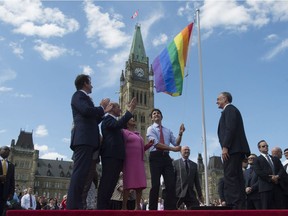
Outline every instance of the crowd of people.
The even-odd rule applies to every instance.
[[[219,108],[223,110],[219,121],[218,132],[219,140],[222,150],[222,157],[224,168],[224,175],[219,184],[219,192],[221,199],[221,203],[233,209],[288,209],[288,188],[287,161],[283,165],[280,160],[282,156],[282,150],[278,147],[272,148],[272,155],[269,154],[267,141],[263,140],[259,141],[257,145],[260,154],[257,157],[256,154],[251,154],[245,133],[244,126],[240,111],[232,104],[232,95],[228,92],[221,92],[217,99],[217,104]],[[250,165],[249,169],[245,169],[243,174],[243,161],[247,159]],[[287,159],[288,158],[288,149],[284,149],[284,153]]]
[[[129,209],[128,204],[129,198],[135,192],[135,201],[134,210],[140,210],[142,205],[141,199],[142,195],[142,190],[147,187],[147,183],[144,162],[144,151],[149,150],[149,160],[151,176],[151,188],[149,196],[149,210],[157,210],[158,206],[160,183],[161,176],[163,176],[165,185],[164,210],[170,210],[180,208],[182,202],[186,204],[188,209],[200,204],[196,200],[189,202],[189,198],[197,196],[192,187],[196,186],[198,195],[200,202],[203,202],[199,180],[197,166],[188,158],[190,154],[190,150],[188,146],[182,149],[180,145],[185,128],[183,124],[180,125],[178,136],[174,136],[172,131],[162,124],[163,117],[162,112],[158,109],[152,109],[150,116],[153,123],[147,130],[147,137],[148,143],[144,144],[144,140],[136,128],[136,123],[132,116],[137,104],[136,98],[134,98],[127,104],[126,111],[123,115],[119,104],[106,98],[100,102],[100,106],[96,107],[89,96],[93,89],[90,76],[82,74],[77,76],[75,81],[76,91],[72,97],[71,103],[73,118],[73,126],[70,146],[73,152],[74,167],[68,192],[67,203],[67,209],[86,209],[83,201],[88,196],[83,193],[83,188],[87,188],[91,185],[91,181],[87,181],[93,162],[93,155],[97,154],[101,157],[102,172],[98,188],[97,199],[97,209],[102,210],[120,208],[119,199],[121,200],[121,210]],[[183,156],[183,160],[173,164],[169,153],[170,151],[181,152]],[[101,121],[101,136],[98,126]],[[183,187],[184,191],[179,192]],[[118,180],[120,175],[121,181]]]
[[[109,209],[136,210],[163,210],[192,209],[205,204],[199,179],[197,164],[189,159],[191,149],[187,146],[180,146],[185,129],[184,124],[180,125],[177,137],[169,128],[163,126],[163,115],[160,109],[154,108],[150,114],[152,124],[147,129],[147,144],[137,129],[133,114],[137,104],[136,97],[132,99],[127,105],[124,115],[119,104],[107,98],[100,100],[100,106],[95,106],[89,95],[93,89],[90,76],[82,74],[76,77],[75,82],[76,91],[72,97],[71,104],[73,119],[73,126],[71,132],[71,142],[70,147],[73,152],[73,170],[67,195],[59,203],[56,198],[35,197],[32,188],[28,188],[20,199],[15,194],[14,165],[7,160],[10,150],[7,146],[0,148],[1,167],[0,172],[0,191],[2,196],[0,200],[0,216],[7,205],[20,204],[19,208],[30,210],[40,209],[47,210],[69,209],[67,210],[88,209],[105,210]],[[268,155],[268,145],[265,140],[258,141],[259,157],[251,153],[245,133],[243,120],[240,111],[232,104],[232,95],[228,92],[221,92],[217,99],[218,108],[223,110],[219,121],[218,132],[219,141],[222,151],[222,156],[224,171],[224,176],[219,183],[219,191],[220,201],[216,201],[214,205],[226,206],[232,209],[264,209],[287,208],[288,198],[288,149],[283,150],[287,160],[283,165],[280,161],[282,154],[281,148],[272,148],[272,155]],[[144,163],[144,152],[149,150],[149,160],[151,179],[151,187],[148,200],[142,200],[142,192],[147,186],[146,173]],[[99,186],[96,168],[101,159],[102,170]],[[168,154],[172,151],[181,153],[181,158],[174,160]],[[159,196],[161,176],[163,177],[165,187],[162,191],[162,196]],[[101,134],[98,126],[101,122]]]
[[[28,210],[55,210],[66,209],[66,203],[67,195],[63,196],[63,200],[60,202],[55,198],[46,198],[43,196],[37,196],[33,194],[33,189],[30,187],[24,190],[18,194],[15,188],[15,168],[14,164],[9,161],[8,158],[10,154],[10,149],[8,146],[0,147],[0,162],[1,160],[0,167],[1,165],[0,174],[0,214],[1,216],[5,215],[7,209],[16,209],[21,210],[19,209]]]

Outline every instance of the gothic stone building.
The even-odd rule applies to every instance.
[[[34,145],[32,135],[32,133],[21,130],[17,140],[16,145],[14,139],[12,140],[11,145],[11,150],[10,154],[9,159],[15,166],[15,186],[19,194],[25,189],[29,187],[33,188],[34,193],[40,196],[51,197],[55,197],[61,200],[63,196],[67,193],[68,188],[72,171],[72,162],[68,161],[64,161],[61,159],[52,160],[44,159],[39,159],[39,151],[34,149]]]

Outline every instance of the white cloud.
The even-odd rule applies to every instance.
[[[48,146],[46,145],[41,145],[35,144],[34,147],[35,149],[41,151],[39,152],[48,151]]]
[[[93,70],[90,66],[86,65],[81,65],[80,68],[82,69],[82,73],[90,76],[95,72]]]
[[[40,40],[37,40],[36,43],[35,47],[34,45],[34,50],[38,51],[41,54],[42,58],[48,61],[52,59],[57,58],[67,53],[68,51],[67,49],[54,45],[44,42]]]
[[[0,92],[8,92],[13,91],[13,88],[6,87],[2,86],[0,86]]]
[[[16,93],[13,95],[18,98],[30,98],[33,96],[29,94]]]
[[[1,129],[0,131],[0,135],[2,133],[6,133],[7,130],[5,129]]]
[[[189,21],[193,21],[195,12],[196,13],[196,8],[200,8],[200,17],[201,29],[211,29],[219,27],[222,27],[228,30],[237,31],[244,32],[242,31],[247,31],[248,27],[261,27],[266,25],[271,22],[286,21],[288,20],[288,6],[287,1],[275,1],[271,0],[263,1],[248,0],[244,2],[244,1],[231,0],[217,1],[206,0],[201,7],[199,7],[199,2],[187,2],[185,6],[181,6],[178,10],[177,14],[180,16],[186,16]]]
[[[280,44],[279,44],[267,53],[263,58],[263,60],[270,60],[274,58],[279,54],[286,51],[287,49],[288,51],[288,39],[283,40]]]
[[[37,126],[37,127],[34,134],[35,134],[35,137],[44,137],[48,135],[48,130],[47,130],[45,125],[41,125]]]
[[[2,0],[0,3],[0,19],[4,22],[12,25],[15,27],[13,31],[17,33],[29,36],[37,36],[46,38],[51,37],[61,37],[69,33],[77,31],[79,28],[79,23],[74,19],[68,18],[57,8],[45,8],[40,0]]]
[[[9,45],[12,49],[14,54],[18,56],[19,58],[23,59],[23,55],[24,51],[21,45],[21,44],[16,43],[14,42],[10,42]]]
[[[107,13],[100,12],[102,8],[93,4],[94,1],[88,0],[84,2],[84,11],[86,12],[86,16],[88,21],[88,26],[86,30],[86,34],[87,38],[92,39],[96,38],[102,46],[106,48],[115,48],[122,47],[126,42],[131,41],[130,36],[124,33],[121,29],[125,27],[125,23],[121,21],[122,17],[121,15],[115,13],[115,12],[111,15]]]
[[[202,7],[200,16],[201,18],[201,27],[204,29],[209,29],[222,26],[223,27],[227,29],[231,29],[241,31],[246,30],[246,27],[249,22],[251,18],[247,10],[243,5],[239,5],[236,0],[233,0],[229,1],[205,1],[203,6]]]
[[[194,21],[194,17],[196,8],[199,8],[200,7],[200,3],[198,2],[187,2],[186,1],[185,6],[182,6],[178,9],[177,14],[179,16],[186,16],[189,22]]]
[[[101,68],[105,67],[106,64],[102,61],[98,61],[96,64],[97,67]]]
[[[153,39],[152,43],[154,46],[158,46],[164,44],[166,44],[168,39],[168,36],[165,34],[160,34],[157,38]]]
[[[146,40],[147,36],[150,31],[151,26],[155,24],[157,22],[162,18],[164,17],[164,13],[161,9],[157,9],[157,12],[156,10],[151,13],[149,17],[145,20],[144,19],[141,23],[141,31],[144,42]]]
[[[110,64],[105,65],[105,69],[102,64],[98,65],[99,69],[97,72],[101,74],[98,76],[97,74],[97,82],[99,79],[99,83],[93,87],[99,89],[112,86],[116,85],[114,84],[118,82],[119,82],[119,78],[121,74],[121,68],[123,68],[124,67],[123,62],[127,61],[129,54],[130,49],[127,45],[126,48],[122,50],[122,51],[115,54],[108,60]]]
[[[55,150],[48,149],[50,148],[46,145],[42,145],[34,144],[35,149],[39,150],[40,156],[38,156],[42,159],[49,159],[54,160],[58,158],[59,159],[67,160],[71,160],[71,159],[64,155],[62,155],[56,152],[53,151]]]
[[[121,51],[118,52],[113,55],[107,61],[107,66],[106,64],[104,69],[102,64],[97,64],[97,65],[100,70],[96,71],[101,75],[97,76],[97,82],[99,79],[99,83],[98,84],[93,86],[98,89],[113,86],[118,82],[119,84],[119,78],[121,74],[122,69],[125,67],[124,62],[126,62],[129,56],[132,38],[129,39],[130,42],[124,44],[124,46]],[[155,11],[150,14],[146,20],[142,20],[141,23],[141,30],[142,38],[145,45],[145,39],[146,39],[152,25],[159,20],[164,17],[164,12],[159,9],[160,10]]]
[[[62,159],[66,161],[71,161],[71,159],[64,155],[62,155],[56,152],[50,152],[42,154],[40,156],[41,159],[49,159],[54,160],[59,159],[57,160]]]
[[[0,85],[6,82],[7,81],[15,79],[17,75],[15,71],[10,69],[3,69],[1,70],[0,71]]]
[[[278,40],[278,36],[275,34],[271,34],[267,36],[264,40],[268,42],[274,42]]]

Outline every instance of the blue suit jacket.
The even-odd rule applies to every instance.
[[[123,137],[121,129],[123,129],[126,124],[132,116],[132,114],[131,113],[127,111],[124,116],[123,116],[118,120],[116,120],[113,116],[109,115],[106,116],[103,121],[101,125],[101,128],[103,139],[100,152],[101,156],[101,158],[113,158],[120,159],[124,160],[125,156],[125,149]]]
[[[222,148],[227,146],[229,153],[229,154],[238,153],[242,153],[248,155],[250,154],[250,150],[244,129],[244,126],[241,114],[237,108],[233,105],[231,104],[227,106],[226,107],[222,112],[221,119],[220,117],[218,128],[218,135],[220,144]]]
[[[102,120],[104,113],[104,109],[100,106],[96,108],[88,95],[81,91],[76,91],[72,97],[71,103],[73,118],[73,125],[71,133],[71,140],[70,147],[73,151],[76,146],[81,145],[87,145],[91,146],[96,150],[100,147],[100,138],[98,125]]]

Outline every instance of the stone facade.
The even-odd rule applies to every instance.
[[[11,145],[11,150],[10,154],[9,159],[15,166],[15,186],[19,194],[25,189],[29,187],[33,188],[34,193],[40,196],[44,196],[48,198],[55,197],[61,201],[62,197],[67,193],[68,188],[73,165],[71,161],[64,161],[61,159],[52,160],[42,159],[39,158],[39,151],[34,149],[34,145],[32,135],[32,133],[21,130],[16,145],[14,140],[12,140]]]

